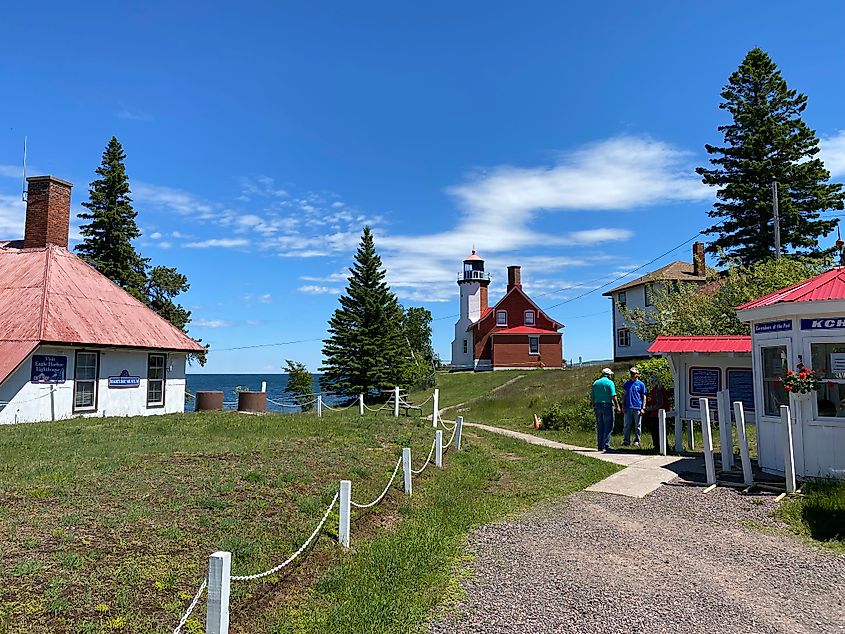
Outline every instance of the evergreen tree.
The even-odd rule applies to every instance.
[[[409,355],[408,346],[402,331],[403,311],[396,298],[385,281],[386,272],[376,251],[371,230],[365,226],[344,295],[339,298],[340,307],[336,309],[328,325],[329,337],[324,341],[323,352],[325,363],[321,369],[321,385],[325,391],[350,396],[375,390],[388,390],[401,383]]]
[[[719,235],[708,246],[709,251],[739,258],[744,265],[771,258],[774,250],[774,231],[772,201],[772,183],[777,181],[782,250],[815,257],[826,254],[818,247],[818,239],[829,234],[838,225],[838,219],[821,218],[820,211],[843,209],[845,197],[841,184],[829,184],[830,174],[817,156],[819,149],[815,132],[800,118],[807,105],[807,97],[790,89],[769,55],[757,47],[748,53],[739,68],[730,77],[721,94],[723,101],[719,106],[730,113],[733,122],[717,129],[724,134],[725,147],[705,145],[713,169],[697,168],[705,184],[718,187],[718,200],[708,214],[719,221],[704,233]]]
[[[314,397],[312,376],[304,364],[290,360],[286,360],[286,365],[284,370],[288,375],[287,385],[284,391],[290,395],[303,411],[309,411],[314,407],[312,402]]]
[[[118,140],[112,136],[103,154],[101,164],[95,172],[101,177],[90,184],[89,201],[81,204],[89,211],[81,213],[78,217],[89,222],[81,226],[83,241],[75,247],[81,258],[135,297],[143,301],[147,262],[139,254],[131,242],[142,235],[136,223],[137,212],[133,208],[128,179],[124,164],[125,154]]]
[[[434,385],[435,365],[435,356],[431,340],[432,332],[431,326],[432,316],[430,311],[421,307],[411,307],[405,312],[403,324],[403,332],[410,351],[410,360],[406,368],[407,384],[416,387],[430,387]]]

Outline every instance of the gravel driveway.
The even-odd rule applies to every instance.
[[[845,633],[845,557],[813,546],[783,532],[769,516],[775,506],[772,496],[743,496],[725,487],[703,495],[700,488],[668,485],[641,500],[585,491],[500,524],[482,527],[470,536],[473,575],[464,582],[468,598],[429,629],[432,634],[473,632],[496,633],[573,632],[577,633],[666,632]],[[766,524],[770,530],[760,530],[759,523]]]

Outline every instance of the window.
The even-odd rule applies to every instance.
[[[539,336],[529,336],[529,354],[534,355],[539,355]]]
[[[533,310],[528,310],[524,312],[524,325],[529,326],[535,326],[535,314]]]
[[[652,286],[653,285],[649,284],[644,287],[644,306],[648,307],[653,305],[653,296],[652,298],[653,290]]]
[[[787,367],[787,359],[786,346],[772,346],[761,348],[762,362],[763,390],[764,414],[768,416],[780,417],[779,406],[789,404],[788,395],[782,383],[782,376]]]
[[[496,326],[507,326],[508,322],[507,317],[507,311],[501,310],[496,312]]]
[[[623,307],[626,306],[627,300],[627,296],[625,291],[622,291],[618,293],[617,298],[617,304]]]
[[[99,352],[77,351],[75,357],[74,382],[74,397],[73,412],[96,411],[97,407],[97,396],[99,365]]]
[[[618,347],[630,347],[630,333],[629,329],[625,328],[617,329],[617,343]]]
[[[817,417],[822,418],[829,418],[834,417],[845,418],[845,343],[810,343],[812,363],[811,367],[822,380],[819,388],[816,392]]]
[[[150,354],[148,358],[147,393],[147,407],[160,407],[164,406],[165,396],[165,371],[166,355],[162,354]]]
[[[464,339],[463,342],[463,353],[466,354],[468,353],[468,340]]]

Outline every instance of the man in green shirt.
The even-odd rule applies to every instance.
[[[615,386],[612,379],[613,371],[609,368],[603,368],[602,376],[593,383],[590,390],[590,399],[594,409],[597,429],[597,446],[599,451],[607,451],[611,449],[610,442],[614,424],[614,410],[621,412]]]

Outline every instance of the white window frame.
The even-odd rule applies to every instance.
[[[524,310],[524,326],[534,326],[536,323],[536,314],[534,310]],[[528,320],[530,316],[530,321]]]
[[[146,404],[147,408],[161,408],[165,406],[166,394],[167,356],[165,353],[148,353],[147,383]],[[161,396],[160,400],[151,400],[151,387],[155,384],[160,384],[161,388]],[[153,367],[152,358],[161,359],[161,367]],[[153,377],[153,372],[160,370],[161,377]]]
[[[540,355],[540,339],[539,335],[530,335],[528,339],[529,339],[529,343],[528,347],[529,351],[529,355]],[[532,351],[532,341],[536,341],[536,351]]]
[[[508,316],[506,310],[496,310],[496,326],[508,326]],[[503,316],[503,320],[499,319]]]
[[[99,351],[85,350],[77,350],[74,357],[74,384],[72,408],[73,413],[96,412],[98,408],[98,395],[100,364],[100,355]],[[78,379],[80,362],[79,361],[81,355],[92,355],[94,358],[94,375],[93,379]],[[79,387],[84,384],[91,384],[93,393],[93,401],[91,405],[77,405],[78,393]]]
[[[617,331],[617,347],[630,347],[631,343],[630,328],[618,328]],[[626,333],[625,334],[626,343],[623,343],[622,333]]]
[[[812,345],[824,344],[845,345],[845,338],[840,332],[833,335],[820,335],[812,337],[806,337],[803,339],[804,349],[803,359],[806,366],[814,370],[816,369],[813,364],[812,355]],[[812,420],[807,422],[807,424],[816,426],[817,425],[831,427],[845,427],[845,417],[840,416],[822,417],[818,415],[818,400],[814,393],[812,400]],[[822,381],[830,381],[839,384],[845,383],[845,379],[826,378]]]

